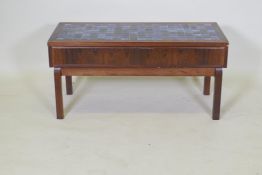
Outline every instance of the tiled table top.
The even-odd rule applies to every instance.
[[[137,42],[142,41],[200,41],[209,42],[222,41],[227,42],[225,37],[216,23],[59,23],[55,31],[51,37],[49,41],[66,41],[70,40],[87,41],[133,41]]]

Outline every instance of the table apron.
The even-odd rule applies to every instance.
[[[215,74],[215,68],[60,68],[61,70],[61,75],[68,76],[214,76]]]
[[[61,67],[65,66],[102,67],[160,67],[226,67],[227,59],[227,47],[53,47],[49,49],[50,66],[57,66]]]

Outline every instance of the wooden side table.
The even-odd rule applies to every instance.
[[[220,116],[221,90],[222,82],[222,68],[227,67],[228,42],[217,23],[118,23],[70,23],[59,23],[48,42],[49,56],[49,61],[50,67],[54,67],[55,90],[57,118],[64,119],[61,77],[65,75],[66,81],[66,90],[67,94],[73,94],[72,81],[72,76],[204,76],[204,95],[209,95],[210,91],[210,78],[214,75],[214,90],[213,113],[212,118],[217,121]]]

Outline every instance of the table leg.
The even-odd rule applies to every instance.
[[[72,76],[65,76],[66,82],[66,89],[67,95],[72,95],[73,94],[72,81]]]
[[[211,77],[209,76],[205,76],[204,79],[204,87],[203,94],[205,95],[209,95],[210,93],[210,81]]]
[[[220,112],[221,96],[222,80],[222,68],[216,68],[215,71],[215,76],[214,89],[213,106],[213,117],[212,115],[213,120],[219,120],[220,116]]]
[[[54,68],[54,75],[55,91],[56,103],[56,107],[57,119],[63,119],[64,117],[63,104],[62,87],[61,72],[61,68]]]

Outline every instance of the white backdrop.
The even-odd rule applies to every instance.
[[[146,174],[155,175],[163,174],[168,175],[178,174],[207,175],[262,175],[262,108],[262,85],[257,84],[256,74],[262,79],[262,19],[262,0],[138,0],[5,0],[0,0],[0,152],[0,175],[57,175],[61,174],[66,175],[76,174],[81,175],[114,175],[131,174],[142,175]],[[211,121],[212,96],[202,96],[203,80],[199,78],[147,77],[138,78],[114,77],[102,77],[74,78],[74,96],[64,95],[65,118],[62,122],[55,119],[55,102],[53,80],[53,69],[49,68],[47,48],[47,41],[57,23],[63,21],[147,21],[151,22],[164,21],[214,21],[219,23],[230,42],[228,68],[224,70],[221,110],[221,121]]]
[[[228,71],[236,70],[244,71],[246,70],[262,74],[262,65],[261,61],[262,49],[262,38],[261,34],[262,28],[262,12],[261,10],[262,4],[260,0],[222,0],[218,1],[206,0],[126,0],[59,0],[60,1],[44,0],[39,1],[31,0],[1,0],[0,7],[0,19],[1,25],[0,30],[1,38],[0,57],[1,63],[0,68],[0,72],[15,72],[23,70],[43,70],[48,71],[48,59],[46,43],[50,35],[58,22],[65,21],[145,21],[153,22],[162,21],[214,21],[219,23],[230,42],[230,46],[228,67]]]

